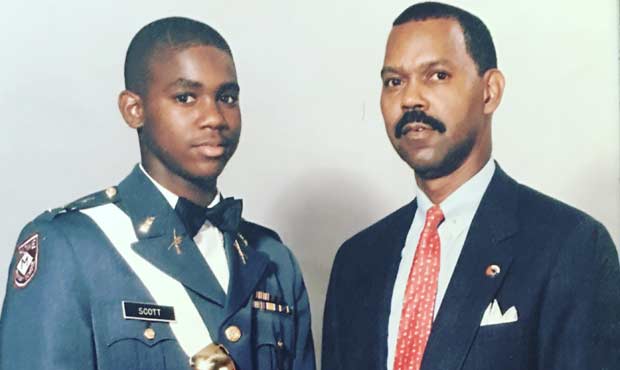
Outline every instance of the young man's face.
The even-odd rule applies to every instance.
[[[490,126],[485,124],[484,99],[484,80],[479,76],[475,63],[467,52],[463,33],[457,21],[449,19],[433,19],[422,21],[412,21],[393,28],[388,40],[382,73],[383,87],[381,97],[381,107],[388,135],[394,147],[403,160],[423,178],[434,178],[448,175],[469,158],[483,158],[480,154],[489,150],[490,140]],[[406,111],[420,111],[442,123],[440,130],[424,124],[408,124],[396,134],[397,123]]]
[[[198,45],[182,49],[166,49],[156,52],[151,58],[147,90],[143,96],[144,122],[140,135],[141,150],[143,163],[155,166],[173,176],[179,176],[187,180],[200,182],[214,180],[220,174],[237,147],[241,128],[241,117],[238,99],[239,91],[234,63],[230,55],[224,51],[211,46]]]

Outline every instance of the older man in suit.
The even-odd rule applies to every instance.
[[[347,240],[337,253],[330,279],[325,312],[322,361],[324,370],[383,369],[395,370],[520,369],[620,369],[620,270],[616,250],[605,227],[584,213],[514,181],[492,160],[491,121],[503,95],[504,77],[497,67],[495,51],[490,32],[479,18],[461,9],[440,3],[422,3],[409,7],[395,20],[387,44],[382,75],[381,109],[390,141],[402,159],[415,171],[416,186],[415,200]]]

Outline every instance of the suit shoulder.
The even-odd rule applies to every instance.
[[[552,227],[552,229],[571,230],[580,225],[602,226],[599,222],[587,213],[557,199],[542,193],[525,185],[519,184],[519,203],[521,218],[538,224]]]
[[[519,217],[522,230],[527,230],[527,236],[537,241],[531,245],[546,245],[557,250],[560,255],[570,255],[574,254],[581,255],[581,259],[593,262],[599,258],[617,264],[617,251],[609,233],[604,225],[586,213],[576,208],[526,186],[520,185],[519,198]]]

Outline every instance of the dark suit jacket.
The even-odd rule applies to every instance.
[[[620,369],[620,272],[617,252],[605,228],[586,214],[517,183],[498,167],[475,215],[460,256],[432,328],[421,368],[425,370],[489,369],[516,370],[549,370]],[[349,239],[338,251],[331,274],[325,309],[322,354],[322,370],[377,370],[386,368],[388,322],[393,287],[402,249],[416,209],[415,200]],[[479,327],[484,311],[495,298],[504,311],[513,305],[518,311],[518,322]],[[502,271],[494,278],[486,277],[485,270],[489,264],[498,264]]]
[[[110,199],[103,191],[84,198],[64,207],[44,213],[25,227],[19,239],[19,244],[33,234],[39,234],[38,269],[31,282],[24,288],[15,288],[12,283],[17,256],[11,265],[0,327],[0,369],[93,370],[142,370],[189,369],[188,357],[177,341],[169,323],[123,319],[122,302],[156,303],[150,293],[93,220],[79,210],[112,202],[128,215],[136,230],[137,240],[131,247],[135,253],[183,285],[206,325],[212,339],[226,347],[240,370],[265,370],[280,369],[311,370],[315,369],[308,297],[297,262],[275,233],[258,225],[243,221],[239,230],[249,243],[242,248],[247,259],[244,265],[232,243],[232,234],[223,233],[230,274],[228,294],[224,293],[212,272],[174,211],[155,187],[137,167],[117,188],[117,194]],[[294,309],[290,314],[257,309],[252,304],[256,291],[267,292]],[[170,248],[173,228],[183,238],[182,253],[178,255]],[[241,329],[241,338],[231,342],[224,332],[231,324]],[[148,232],[138,232],[145,218],[156,216]],[[145,338],[144,331],[148,324],[155,330],[155,338]]]

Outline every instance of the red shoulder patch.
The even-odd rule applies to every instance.
[[[15,288],[23,288],[27,286],[33,278],[37,270],[38,263],[39,241],[39,235],[36,233],[28,238],[16,248],[16,261],[14,273],[14,279],[13,283]]]

